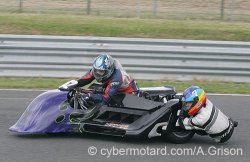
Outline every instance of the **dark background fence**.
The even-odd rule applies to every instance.
[[[89,15],[95,15],[117,17],[124,17],[153,18],[176,19],[190,19],[213,20],[241,21],[250,21],[250,0],[0,0],[0,12],[11,12],[34,13],[49,13],[66,14]]]

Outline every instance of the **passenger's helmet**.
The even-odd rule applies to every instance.
[[[115,66],[113,58],[110,55],[106,54],[102,54],[98,56],[95,60],[93,64],[93,70],[92,68],[93,74],[95,78],[98,82],[102,82],[108,79],[113,73],[115,69]]]
[[[189,116],[194,116],[206,103],[206,98],[205,91],[201,88],[197,86],[191,86],[184,91],[182,99],[183,105],[183,107],[182,107],[185,112],[186,110]]]

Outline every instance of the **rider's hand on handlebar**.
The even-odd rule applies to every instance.
[[[81,93],[80,95],[82,100],[89,100],[90,97],[90,93]]]

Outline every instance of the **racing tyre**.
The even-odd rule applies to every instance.
[[[194,135],[195,133],[193,131],[189,131],[184,130],[180,131],[175,131],[167,133],[165,136],[169,142],[170,141],[172,143],[174,143],[179,144],[188,142]]]
[[[177,111],[175,112],[173,112],[170,117],[168,126],[167,131],[163,132],[162,138],[163,136],[164,140],[170,141],[168,142],[179,144],[188,142],[194,135],[195,133],[196,132],[192,131],[185,130],[175,126],[178,118],[177,115]]]

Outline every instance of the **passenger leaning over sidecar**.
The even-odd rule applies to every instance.
[[[197,130],[197,132],[202,133],[203,133],[203,135],[207,134],[211,137],[217,142],[223,143],[230,139],[233,133],[234,129],[234,127],[236,127],[238,123],[234,121],[230,118],[226,116],[223,112],[213,105],[213,103],[209,100],[206,97],[204,90],[197,86],[193,86],[186,89],[183,94],[182,101],[183,104],[182,109],[179,116],[178,124],[183,128],[187,130]]]
[[[81,77],[78,81],[77,87],[81,87],[86,85],[90,83],[94,80],[103,84],[104,92],[103,94],[94,94],[92,93],[84,94],[83,93],[81,97],[86,99],[87,98],[91,100],[96,103],[102,102],[106,103],[110,100],[112,96],[116,95],[118,93],[123,93],[136,94],[139,90],[135,81],[132,77],[128,75],[121,65],[118,60],[114,60],[110,55],[106,54],[101,54],[94,60],[92,69],[89,70],[85,75]]]

